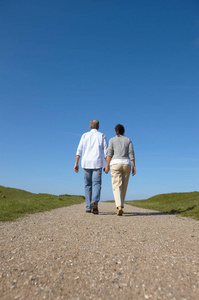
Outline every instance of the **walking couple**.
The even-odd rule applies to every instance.
[[[103,161],[102,152],[106,161],[106,166],[104,170],[106,174],[111,170],[112,187],[117,211],[117,215],[121,216],[123,214],[124,202],[129,179],[131,171],[131,162],[132,164],[132,176],[136,174],[134,151],[132,141],[124,135],[125,130],[123,125],[119,124],[115,126],[116,137],[111,138],[108,145],[106,137],[103,133],[99,132],[99,120],[92,120],[90,123],[90,131],[83,134],[81,138],[77,149],[74,169],[75,173],[79,171],[79,161],[82,156],[81,163],[84,174],[85,186],[85,190],[86,212],[89,213],[98,214],[98,204],[100,200],[101,184]]]

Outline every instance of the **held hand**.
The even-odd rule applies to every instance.
[[[74,170],[77,174],[79,170],[79,165],[75,165],[74,168]]]
[[[109,165],[107,168],[107,165],[104,169],[104,171],[107,175],[108,174],[110,167],[109,169]]]

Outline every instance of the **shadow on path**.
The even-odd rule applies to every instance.
[[[146,213],[142,212],[138,213],[140,212],[125,212],[124,215],[127,216],[154,216],[167,215],[171,215],[170,213],[160,212],[144,212]]]
[[[153,216],[168,215],[172,215],[171,213],[157,212],[144,212],[146,213],[140,212],[141,213],[135,212],[125,212],[124,211],[123,216],[127,217],[138,216]],[[116,215],[116,212],[99,212],[99,215]]]
[[[116,212],[99,212],[99,215],[116,215]]]

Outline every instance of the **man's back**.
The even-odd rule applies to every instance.
[[[91,131],[87,132],[86,133],[82,135],[77,151],[76,155],[82,156],[81,164],[82,168],[86,168],[90,169],[99,168],[103,167],[103,162],[102,151],[104,151],[104,157],[106,157],[107,153],[108,144],[107,143],[106,136],[102,133],[100,132],[96,129],[91,129]]]

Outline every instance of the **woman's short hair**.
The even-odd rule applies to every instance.
[[[117,135],[118,134],[123,135],[125,131],[125,129],[123,125],[119,124],[118,123],[115,127],[115,131]]]

